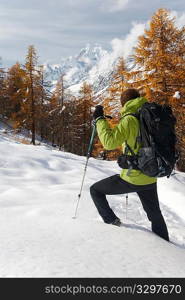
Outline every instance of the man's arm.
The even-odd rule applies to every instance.
[[[106,150],[113,150],[120,146],[126,141],[129,134],[128,118],[125,118],[121,120],[118,125],[111,129],[106,119],[99,119],[96,124],[97,130],[98,135],[100,140],[102,144]]]

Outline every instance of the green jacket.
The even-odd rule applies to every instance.
[[[130,115],[124,116],[129,113],[136,113],[139,108],[147,101],[145,98],[141,97],[128,101],[121,110],[121,115],[122,117],[118,125],[111,129],[106,119],[99,119],[96,124],[97,128],[97,132],[100,140],[102,144],[106,150],[113,150],[120,146],[122,146],[124,154],[125,146],[126,141],[136,154],[138,152],[140,145],[136,141],[139,131],[139,122],[136,117]],[[144,175],[141,171],[137,170],[131,170],[130,174],[127,174],[129,169],[122,169],[120,176],[123,180],[136,185],[143,185],[150,184],[156,182],[156,178]]]

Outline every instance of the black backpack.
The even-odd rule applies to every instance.
[[[127,114],[138,118],[140,125],[140,132],[139,136],[137,140],[141,145],[141,147],[137,155],[136,155],[131,147],[126,143],[126,153],[118,158],[118,163],[120,167],[124,168],[141,170],[143,174],[153,177],[161,177],[165,176],[169,177],[173,170],[177,159],[175,127],[176,119],[173,114],[170,106],[164,105],[160,105],[154,102],[145,102],[140,109],[137,114]],[[129,151],[132,155],[127,155]]]

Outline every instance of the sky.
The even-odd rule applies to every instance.
[[[61,0],[8,0],[0,0],[0,48],[1,66],[6,67],[12,65],[17,61],[24,62],[28,46],[33,45],[36,47],[40,63],[48,62],[59,63],[62,58],[75,55],[88,43],[92,45],[97,44],[110,51],[115,44],[114,41],[123,41],[130,33],[134,36],[136,24],[146,24],[156,10],[162,7],[173,11],[181,22],[185,22],[185,0],[160,0],[150,1],[150,5],[148,5],[148,0]]]

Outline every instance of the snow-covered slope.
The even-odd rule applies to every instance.
[[[125,196],[108,196],[112,207],[123,221],[124,226],[119,228],[112,225],[104,224],[96,211],[89,194],[89,187],[96,181],[120,171],[115,162],[102,161],[90,158],[82,196],[78,212],[77,219],[73,219],[77,199],[84,169],[85,157],[57,151],[45,146],[34,146],[22,144],[10,139],[5,132],[0,134],[0,234],[1,240],[0,263],[0,277],[7,277],[185,277],[185,201],[184,197],[185,191],[185,173],[178,173],[169,179],[159,179],[159,194],[161,202],[161,207],[168,226],[172,243],[168,243],[151,232],[149,223],[138,199],[136,194],[129,194],[128,216],[126,220],[125,215]]]

